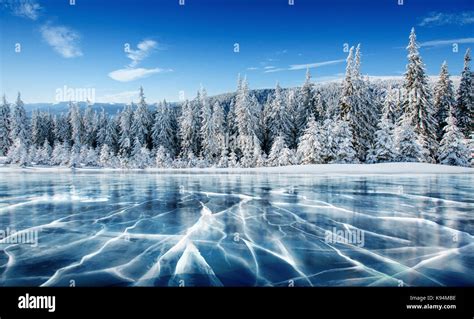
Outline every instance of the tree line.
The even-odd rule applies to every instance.
[[[309,164],[342,163],[420,162],[465,166],[472,165],[473,129],[472,115],[474,102],[473,73],[470,69],[470,49],[466,51],[459,86],[455,91],[446,62],[442,64],[439,77],[433,88],[430,84],[419,50],[414,29],[412,29],[407,48],[409,58],[402,84],[381,89],[361,74],[361,46],[352,47],[348,54],[344,79],[335,86],[317,87],[312,81],[308,69],[304,83],[300,88],[284,89],[278,86],[263,99],[248,87],[247,80],[239,77],[236,92],[225,101],[208,97],[205,89],[201,88],[193,100],[174,105],[164,101],[153,106],[147,104],[143,88],[140,87],[138,104],[131,103],[115,115],[95,111],[90,103],[83,111],[77,103],[70,102],[68,113],[57,114],[35,111],[28,118],[19,92],[16,102],[10,105],[4,95],[0,110],[0,156],[6,156],[7,163],[22,166],[33,165],[58,165],[71,167],[88,166],[122,168],[136,168],[157,167],[166,168],[203,167],[252,167]]]

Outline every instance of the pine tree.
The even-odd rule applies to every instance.
[[[340,120],[335,123],[336,124],[332,132],[335,146],[335,155],[333,163],[358,163],[357,155],[353,145],[353,135],[351,127],[347,120]]]
[[[46,139],[45,139],[42,146],[37,154],[37,159],[36,157],[37,164],[45,165],[49,165],[51,164],[51,160],[52,150],[48,140]]]
[[[397,156],[394,138],[394,127],[390,119],[389,111],[387,110],[388,113],[384,114],[384,115],[379,122],[378,129],[375,134],[375,144],[372,153],[373,159],[368,159],[367,162],[376,162],[381,163],[394,161],[397,157]]]
[[[474,75],[470,68],[470,64],[471,58],[470,49],[468,48],[465,55],[464,60],[464,67],[461,76],[460,84],[457,91],[457,97],[455,114],[454,114],[458,122],[458,127],[463,133],[466,138],[469,138],[474,129],[473,123],[474,101]]]
[[[83,139],[83,143],[88,146],[93,147],[97,146],[98,117],[95,111],[94,111],[91,103],[87,101],[87,106],[83,116],[83,135],[84,133]]]
[[[253,147],[254,135],[259,136],[259,119],[258,114],[261,114],[261,107],[255,97],[249,93],[248,85],[245,79],[244,79],[236,97],[235,112],[235,116],[238,132],[238,138],[237,143],[242,157],[250,158],[253,151]]]
[[[456,124],[456,120],[452,112],[450,112],[446,121],[447,123],[444,128],[445,134],[443,135],[438,152],[438,158],[440,163],[446,165],[465,166],[469,166],[470,155],[470,151],[465,141],[464,136],[458,128]]]
[[[10,133],[10,106],[7,101],[5,95],[3,95],[3,100],[0,106],[0,156],[6,156],[9,148],[11,144]]]
[[[412,124],[413,122],[409,115],[405,114],[399,120],[396,127],[395,132],[395,140],[397,155],[398,153],[397,161],[402,162],[422,162],[426,160],[425,157],[426,150],[423,150],[423,146],[420,142],[420,137],[416,133]]]
[[[100,149],[104,143],[106,139],[107,135],[107,130],[109,119],[109,118],[106,114],[104,109],[102,107],[102,109],[98,116],[97,117],[97,121],[96,142],[96,147]]]
[[[71,129],[71,136],[72,144],[76,146],[76,148],[81,149],[84,138],[84,132],[81,112],[78,103],[69,103],[69,122]]]
[[[119,137],[119,141],[120,155],[125,158],[129,156],[131,151],[132,145],[132,131],[131,127],[133,114],[132,105],[126,105],[124,109],[120,114],[119,119],[120,119],[119,124],[119,130],[120,132]]]
[[[208,150],[211,155],[212,163],[219,159],[219,157],[222,153],[222,149],[226,147],[226,136],[225,123],[224,110],[220,103],[217,100],[213,105],[213,111],[210,124],[211,128],[211,134],[210,139],[208,143]]]
[[[212,108],[210,103],[207,97],[207,93],[204,88],[201,88],[199,96],[200,116],[200,128],[201,148],[202,146],[201,154],[203,158],[207,161],[212,161],[214,155],[216,151],[216,143],[214,139],[212,123]]]
[[[441,70],[438,81],[435,87],[434,94],[434,101],[435,117],[437,121],[438,125],[437,136],[438,141],[440,142],[443,136],[444,132],[444,128],[447,124],[446,121],[448,117],[448,113],[453,107],[455,102],[454,99],[453,85],[451,80],[449,76],[448,67],[445,60],[442,65]]]
[[[330,163],[334,161],[336,156],[336,146],[333,134],[332,133],[334,129],[335,122],[329,118],[324,120],[323,124],[318,130],[317,138],[322,146],[320,156],[322,163]]]
[[[320,153],[321,151],[321,146],[318,140],[318,130],[317,123],[312,115],[309,120],[306,128],[303,135],[301,136],[297,152],[300,164],[314,164],[321,163]]]
[[[306,127],[308,119],[310,118],[311,114],[314,114],[315,106],[314,87],[311,81],[311,75],[308,67],[306,71],[305,81],[300,91],[300,106],[298,112],[297,122],[297,126],[302,130]],[[299,133],[302,134],[302,131]]]
[[[28,124],[29,122],[27,118],[26,113],[24,106],[20,93],[18,93],[17,100],[13,107],[10,125],[11,123],[10,139],[13,141],[20,139],[21,141],[20,145],[24,146],[27,150],[30,144],[30,129]]]
[[[416,36],[414,28],[411,29],[409,45],[407,46],[409,63],[407,65],[407,69],[405,74],[404,87],[407,95],[404,102],[403,110],[407,117],[413,121],[413,125],[416,133],[422,139],[426,141],[427,146],[427,150],[429,154],[428,161],[433,163],[438,145],[436,138],[437,126],[436,128],[435,113],[431,101],[427,77],[425,73],[425,68],[418,51],[419,46],[416,40]]]
[[[390,122],[388,123],[394,125],[397,121],[401,114],[400,113],[400,102],[396,93],[398,91],[395,89],[391,87],[393,86],[390,86],[386,91],[385,96],[383,101],[382,112],[384,115],[385,113],[385,118]]]
[[[70,157],[69,150],[67,146],[67,142],[60,143],[59,141],[56,141],[51,156],[51,165],[66,165],[68,162]]]
[[[54,119],[53,123],[54,127],[53,129],[55,138],[56,139],[61,143],[67,142],[68,144],[71,139],[71,129],[70,124],[68,118],[68,116],[62,113],[60,114],[55,116]]]
[[[172,162],[169,154],[165,148],[164,146],[159,146],[157,150],[156,155],[155,163],[158,168],[167,168],[171,166],[171,162]]]
[[[267,163],[271,166],[283,166],[290,165],[294,163],[294,155],[291,150],[287,146],[284,137],[280,133],[274,141],[268,159]]]
[[[14,164],[18,164],[20,167],[24,167],[28,165],[29,165],[30,162],[27,145],[23,142],[22,138],[18,137],[18,138],[14,140],[14,142],[12,146],[9,150],[7,155],[7,159],[8,163]]]
[[[161,145],[165,150],[165,151],[173,156],[176,154],[176,148],[174,135],[175,133],[173,128],[171,111],[165,99],[162,103],[158,104],[155,114],[154,122],[152,132],[153,147],[158,150]]]
[[[199,132],[198,127],[199,113],[195,113],[195,109],[192,104],[194,104],[186,100],[182,106],[182,113],[179,119],[179,132],[181,147],[181,157],[186,158],[192,153],[194,157],[199,151]]]
[[[101,167],[106,167],[110,166],[110,165],[112,158],[113,155],[110,148],[108,144],[103,144],[100,150],[99,159],[99,163]]]
[[[131,128],[131,135],[134,139],[138,139],[140,145],[148,145],[151,138],[150,129],[151,131],[152,120],[145,98],[142,87],[140,87],[139,96],[139,102],[137,107],[133,114]]]

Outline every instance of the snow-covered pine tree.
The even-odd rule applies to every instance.
[[[131,126],[131,134],[134,139],[138,138],[140,145],[144,145],[148,146],[148,144],[151,138],[150,134],[152,122],[152,117],[149,111],[148,106],[146,102],[142,87],[140,87],[139,94],[139,102],[136,109],[133,114]]]
[[[378,163],[391,162],[395,161],[397,157],[395,141],[394,140],[394,126],[391,121],[390,117],[390,113],[385,113],[382,117],[378,124],[378,129],[375,134],[375,143],[372,152],[368,152],[374,157],[371,159],[367,158],[367,162],[376,162]],[[385,111],[389,112],[388,110]]]
[[[30,137],[31,133],[30,132],[29,123],[24,106],[20,93],[18,93],[17,99],[12,111],[10,124],[11,126],[10,134],[10,138],[13,142],[20,138],[21,143],[19,145],[25,146],[25,153],[30,145]],[[18,147],[18,143],[16,143]]]
[[[321,163],[320,153],[322,147],[318,140],[318,127],[316,122],[314,116],[310,116],[308,123],[303,135],[300,137],[300,141],[298,147],[297,152],[299,163],[304,164],[314,164]]]
[[[274,141],[267,162],[269,166],[283,166],[290,165],[294,164],[294,154],[288,147],[284,138],[282,134],[279,134]]]
[[[300,101],[297,120],[297,125],[300,129],[300,134],[303,134],[303,131],[307,124],[308,119],[309,119],[311,114],[314,114],[315,107],[314,86],[311,80],[311,75],[308,67],[306,73],[305,81],[303,85],[300,90]]]
[[[354,47],[350,47],[348,55],[346,59],[346,67],[345,76],[342,85],[342,92],[339,102],[340,118],[348,118],[352,111],[354,103],[354,95],[353,70],[354,56],[353,58],[354,51]]]
[[[345,164],[358,162],[357,158],[357,154],[354,148],[353,143],[353,135],[352,130],[350,124],[347,120],[343,119],[336,121],[332,133],[333,138],[335,147],[335,155],[333,163],[340,163]]]
[[[302,134],[298,125],[298,113],[299,105],[298,101],[297,90],[293,89],[289,89],[287,96],[287,106],[286,110],[287,114],[286,114],[288,126],[288,145],[290,149],[296,149],[298,144],[298,137]],[[302,131],[305,128],[301,128]],[[318,105],[316,103],[316,108]]]
[[[333,162],[336,156],[336,146],[333,134],[332,134],[336,122],[333,119],[329,118],[323,121],[323,125],[318,129],[317,140],[319,140],[321,145],[320,156],[322,163],[329,163]]]
[[[212,138],[209,141],[207,146],[210,152],[211,156],[211,162],[214,163],[219,160],[219,158],[222,153],[222,149],[226,147],[226,134],[225,123],[224,110],[221,104],[216,100],[213,105],[213,111],[211,119],[211,130],[210,128]]]
[[[199,104],[200,108],[199,112],[200,116],[200,128],[201,150],[201,155],[203,159],[211,163],[216,151],[216,141],[214,140],[212,124],[212,117],[213,113],[211,104],[208,99],[206,90],[201,86],[199,97]]]
[[[27,145],[23,142],[22,138],[18,137],[19,138],[15,139],[13,144],[10,148],[7,154],[7,162],[13,164],[17,164],[22,167],[29,165],[30,161],[29,156],[28,149]]]
[[[65,165],[68,163],[70,155],[69,150],[67,146],[67,142],[60,143],[57,139],[56,141],[53,150],[51,154],[51,165]]]
[[[118,115],[111,117],[107,120],[107,122],[103,144],[107,144],[109,147],[112,154],[116,154],[119,150],[119,143],[120,137],[119,138],[120,123],[121,119],[119,113]]]
[[[474,130],[474,121],[473,117],[474,109],[474,74],[470,68],[471,55],[470,48],[468,48],[465,55],[464,60],[464,65],[463,70],[461,76],[460,84],[457,91],[457,97],[455,114],[454,114],[458,122],[458,127],[463,133],[466,138],[470,138],[470,136]]]
[[[182,111],[181,115],[179,119],[179,132],[181,148],[181,156],[183,159],[189,157],[192,152],[194,158],[199,150],[198,148],[199,132],[198,128],[199,114],[195,112],[193,104],[186,100],[182,106]]]
[[[135,137],[134,148],[133,146],[132,157],[132,167],[142,169],[147,167],[150,166],[151,160],[151,155],[149,150],[146,145],[147,144],[144,144],[140,146],[139,141],[140,141],[139,137]]]
[[[108,144],[104,143],[100,149],[99,160],[99,165],[102,167],[109,167],[112,159],[113,154],[112,153],[110,148]]]
[[[267,112],[265,112],[266,118],[267,116],[266,124],[269,130],[270,143],[277,135],[282,135],[287,144],[291,138],[291,130],[290,115],[288,111],[287,104],[287,99],[285,99],[284,94],[279,84],[277,83],[274,93],[273,99],[272,99]]]
[[[44,165],[51,165],[51,161],[52,149],[47,139],[45,139],[42,146],[39,150],[37,154],[36,160],[37,164]]]
[[[261,112],[261,107],[254,95],[249,92],[247,81],[244,79],[236,97],[235,112],[235,119],[237,124],[238,134],[238,146],[242,157],[250,158],[253,156],[244,153],[244,149],[248,152],[253,153],[253,149],[254,135],[258,136],[262,135],[259,126],[259,115]]]
[[[320,89],[319,91],[319,88],[316,92],[315,97],[315,110],[314,114],[316,122],[323,122],[325,118],[327,118],[331,116],[330,112],[329,114],[329,110]]]
[[[429,156],[426,160],[429,162],[434,162],[438,145],[436,138],[437,127],[435,118],[435,114],[431,98],[427,77],[425,71],[425,67],[423,63],[418,50],[419,46],[416,40],[416,36],[414,28],[412,28],[409,39],[409,43],[407,47],[408,53],[408,61],[404,81],[404,88],[407,95],[404,100],[403,110],[408,116],[405,118],[413,120],[412,124],[417,135],[426,142],[427,149]]]
[[[170,167],[172,162],[171,158],[169,154],[164,146],[160,145],[157,150],[156,154],[155,163],[156,167],[161,168],[166,168]]]
[[[132,105],[126,105],[122,111],[119,116],[120,121],[119,124],[119,147],[120,151],[119,152],[122,158],[128,158],[132,149],[132,131],[131,127],[133,114]]]
[[[163,102],[158,104],[155,114],[154,122],[152,130],[152,135],[153,147],[158,150],[161,145],[164,148],[166,153],[170,154],[171,156],[175,156],[176,152],[175,138],[174,135],[175,133],[173,128],[171,111],[168,104],[165,99]]]
[[[238,162],[237,157],[233,150],[232,149],[229,155],[228,167],[232,168],[236,168],[239,167],[239,163]]]
[[[6,156],[9,148],[11,144],[10,133],[10,106],[6,99],[6,95],[3,95],[2,103],[0,106],[0,156]]]
[[[107,129],[109,118],[106,114],[104,109],[102,108],[101,112],[97,115],[97,121],[96,142],[96,147],[100,150],[106,138],[107,133]]]
[[[92,104],[87,100],[87,106],[83,116],[83,127],[84,131],[83,142],[86,146],[95,147],[97,143],[98,119],[97,114],[93,109]]]
[[[68,116],[62,113],[61,114],[54,116],[54,122],[53,120],[54,126],[53,130],[56,141],[57,140],[61,143],[67,142],[68,144],[71,139],[71,131],[70,124],[68,118]]]
[[[36,110],[33,110],[31,118],[31,139],[32,145],[36,146],[37,147],[41,146],[44,140],[44,139],[41,133],[39,112],[36,108]]]
[[[222,149],[218,164],[216,165],[220,168],[225,168],[229,167],[229,157],[227,154],[228,152],[227,147],[223,146]]]
[[[464,166],[469,166],[470,156],[470,151],[468,146],[462,133],[458,128],[456,124],[456,120],[453,114],[450,111],[448,117],[446,121],[447,123],[444,129],[445,132],[441,141],[440,146],[438,152],[438,158],[440,163],[445,165]]]
[[[382,113],[384,114],[386,119],[394,126],[401,114],[400,111],[400,102],[398,98],[397,91],[399,91],[391,86],[386,90],[385,95],[383,101],[382,109]]]
[[[81,113],[79,105],[75,103],[70,102],[69,107],[69,122],[71,129],[71,138],[72,144],[76,146],[74,156],[77,152],[81,147],[84,139],[84,132]],[[77,164],[76,162],[72,165]]]
[[[454,96],[453,85],[449,75],[448,68],[446,61],[444,61],[441,67],[438,83],[437,81],[434,91],[434,101],[435,117],[438,123],[437,128],[437,139],[440,143],[444,133],[444,128],[447,124],[446,121],[448,117],[448,113],[453,107],[455,103]]]
[[[422,162],[426,161],[425,156],[427,152],[420,143],[422,141],[415,131],[413,125],[413,121],[409,114],[404,114],[399,120],[395,129],[395,142],[397,154],[397,161],[402,162]]]

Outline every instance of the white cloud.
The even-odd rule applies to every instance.
[[[35,0],[0,0],[0,4],[11,11],[13,15],[33,20],[36,20],[38,17],[42,8]]]
[[[247,70],[252,71],[258,70],[258,67],[248,67]]]
[[[158,44],[156,41],[150,40],[144,40],[137,45],[137,49],[135,50],[130,49],[127,55],[128,58],[131,59],[129,66],[133,68],[134,67],[138,65],[142,60],[149,56],[149,55],[153,50],[157,48]]]
[[[78,42],[80,38],[79,34],[73,30],[65,26],[53,26],[49,24],[41,26],[41,34],[44,40],[58,53],[65,58],[72,58],[84,55],[78,45]]]
[[[132,81],[149,76],[154,74],[168,72],[172,72],[172,70],[170,69],[154,68],[150,69],[144,68],[137,68],[136,66],[142,61],[150,55],[152,51],[158,47],[158,42],[151,40],[144,40],[139,42],[136,50],[129,49],[127,53],[127,57],[132,61],[125,68],[116,70],[109,73],[108,76],[114,80],[122,82],[127,82]]]
[[[328,65],[336,64],[341,63],[345,61],[345,59],[340,59],[338,60],[334,60],[304,64],[295,64],[291,65],[287,68],[276,68],[268,69],[264,72],[266,73],[270,73],[284,71],[289,71],[300,70],[310,68],[316,68]]]
[[[427,16],[423,18],[419,25],[422,26],[439,26],[452,24],[456,25],[460,25],[473,24],[474,22],[474,11],[464,11],[466,12],[452,13],[432,12]]]
[[[461,38],[457,39],[439,40],[434,40],[423,42],[418,45],[421,47],[436,47],[443,46],[452,45],[455,43],[459,44],[463,44],[474,43],[474,38]]]
[[[168,72],[172,71],[171,69],[167,69],[155,68],[151,69],[141,68],[125,68],[123,69],[116,70],[109,73],[109,77],[117,81],[123,82],[127,82],[135,80],[149,76],[153,74]]]
[[[97,98],[96,101],[100,103],[129,103],[134,100],[137,100],[139,91],[137,90],[135,91],[125,91],[117,93],[105,94]]]
[[[276,67],[274,66],[265,66],[264,69],[266,70],[273,69]]]

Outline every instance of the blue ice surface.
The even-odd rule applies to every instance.
[[[0,243],[0,286],[329,286],[474,286],[474,175],[416,175],[326,176],[279,174],[208,174],[88,172],[64,173],[28,173],[5,173],[0,176],[0,230],[37,232],[37,245],[24,243]]]

